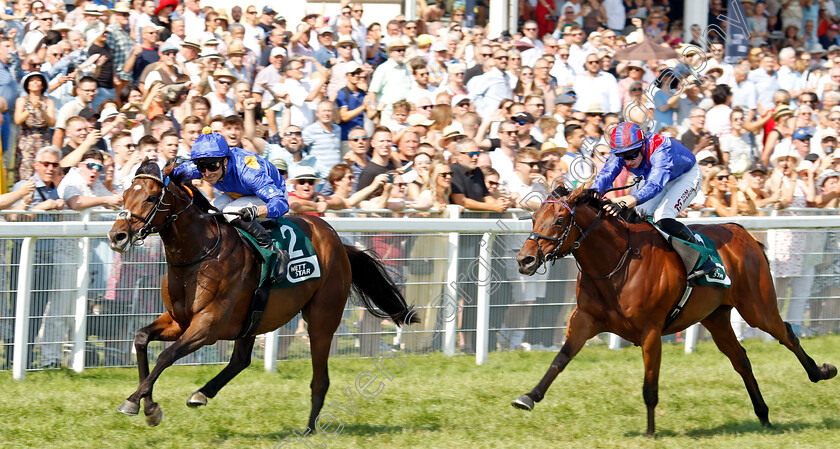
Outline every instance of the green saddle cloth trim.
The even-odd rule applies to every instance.
[[[287,251],[290,257],[286,278],[271,285],[272,289],[292,287],[305,280],[320,278],[320,268],[317,260],[317,256],[311,241],[299,227],[285,217],[275,218],[277,225],[268,230],[273,241],[276,246]],[[242,229],[236,228],[242,237],[249,242],[252,248],[257,252],[261,259],[260,280],[260,286],[269,278],[269,273],[273,272],[277,259],[276,254],[259,246],[254,237]]]
[[[699,252],[700,255],[692,270],[697,270],[710,258],[717,267],[714,271],[706,275],[696,279],[696,284],[704,286],[720,286],[728,288],[731,284],[731,280],[726,272],[720,256],[713,241],[709,238],[701,233],[691,230],[695,235],[699,235],[702,239],[704,245],[701,246],[695,242],[681,239],[667,233],[652,220],[652,217],[647,217],[646,221],[654,226],[659,232],[669,235],[672,239],[677,240]]]

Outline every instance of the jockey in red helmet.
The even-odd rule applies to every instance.
[[[608,137],[612,155],[598,174],[592,187],[602,195],[611,185],[624,168],[636,176],[642,176],[644,180],[640,187],[632,194],[613,199],[603,207],[612,215],[617,215],[624,208],[634,208],[643,217],[650,216],[663,230],[680,239],[704,245],[685,225],[675,219],[686,208],[695,196],[702,181],[702,174],[693,153],[678,141],[656,134],[645,134],[635,123],[623,122],[613,128]],[[712,260],[707,260],[703,266],[688,275],[689,280],[709,273],[716,268]]]

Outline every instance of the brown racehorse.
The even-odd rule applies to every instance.
[[[169,165],[161,172],[156,163],[147,161],[141,165],[131,185],[124,193],[124,209],[109,234],[112,250],[123,251],[152,232],[158,232],[164,245],[168,268],[161,287],[162,300],[167,311],[149,325],[137,331],[134,341],[138,360],[140,386],[117,410],[128,415],[138,415],[140,399],[144,399],[144,410],[148,425],[156,425],[162,420],[162,410],[152,398],[153,385],[162,371],[184,356],[219,340],[235,339],[242,330],[260,275],[256,257],[241,240],[235,229],[219,216],[207,214],[212,208],[200,192],[168,178],[175,165]],[[272,290],[257,333],[269,332],[287,323],[300,311],[308,321],[313,367],[311,412],[308,425],[313,430],[329,386],[327,361],[332,337],[339,325],[351,286],[366,309],[375,316],[391,318],[398,325],[418,321],[380,262],[368,253],[343,244],[334,229],[317,216],[289,217],[309,236],[316,251],[322,276],[287,289]],[[255,336],[236,339],[230,363],[215,377],[188,398],[187,405],[194,407],[204,405],[228,382],[249,365]],[[162,351],[150,374],[146,344],[155,340],[175,342]]]
[[[572,254],[581,268],[577,283],[577,305],[569,317],[565,342],[541,381],[529,392],[515,399],[512,406],[531,411],[535,402],[542,400],[552,382],[591,337],[603,332],[611,332],[642,347],[645,370],[643,396],[647,411],[647,434],[651,436],[655,433],[654,410],[658,400],[658,382],[661,358],[661,336],[680,331],[700,321],[709,331],[717,346],[729,359],[744,381],[756,414],[763,425],[769,426],[768,409],[762,397],[745,351],[738,341],[730,325],[730,313],[733,306],[750,325],[766,331],[796,355],[812,382],[829,379],[837,374],[836,368],[829,364],[818,365],[805,353],[791,327],[780,318],[769,264],[762,246],[738,224],[695,226],[691,227],[715,241],[731,283],[731,288],[696,286],[681,314],[665,329],[666,318],[679,300],[686,284],[686,272],[680,257],[651,225],[640,221],[632,210],[625,218],[636,216],[634,224],[602,213],[603,200],[591,191],[569,191],[560,186],[534,215],[533,231],[517,255],[520,273],[531,275],[545,262]]]

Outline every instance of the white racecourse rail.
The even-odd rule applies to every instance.
[[[426,332],[431,340],[440,337],[430,348],[452,356],[459,350],[469,353],[474,350],[477,364],[486,363],[489,350],[506,349],[508,338],[517,331],[542,332],[549,347],[552,334],[558,344],[564,330],[564,318],[574,300],[554,302],[544,292],[537,304],[522,303],[513,291],[527,291],[524,285],[536,281],[516,275],[512,257],[532,225],[531,220],[470,218],[456,206],[449,206],[449,218],[376,218],[343,217],[326,219],[347,242],[362,245],[369,242],[377,251],[377,237],[400,234],[403,242],[432,234],[438,247],[440,274],[438,282],[426,282],[439,298],[408,298],[410,303],[420,303],[420,307],[456,311],[465,315],[460,329],[452,312]],[[120,321],[120,338],[97,336],[97,341],[90,340],[92,324],[104,318],[91,306],[94,298],[91,273],[96,244],[101,249],[113,221],[91,221],[90,214],[83,214],[78,221],[0,223],[0,242],[4,242],[3,275],[15,279],[6,279],[1,289],[6,295],[5,309],[15,312],[4,316],[0,306],[0,369],[11,367],[15,379],[24,379],[27,369],[40,369],[32,364],[36,347],[46,347],[43,322],[37,336],[42,343],[31,342],[39,317],[30,316],[33,292],[39,289],[33,274],[36,258],[36,242],[40,239],[59,239],[78,246],[78,259],[69,264],[76,278],[66,283],[72,305],[66,308],[66,338],[56,339],[64,354],[64,363],[79,372],[97,363],[90,353],[107,350],[129,356],[127,360],[105,366],[131,366],[131,336],[136,329],[152,320],[161,310],[145,315],[132,308],[133,318]],[[831,216],[781,216],[684,219],[688,224],[737,222],[765,242],[773,267],[777,232],[809,235],[818,241],[797,256],[830,258],[840,266],[840,251],[828,251],[828,235],[840,234],[840,218],[835,211],[821,210]],[[377,351],[384,345],[399,349],[399,332],[383,332],[380,323],[375,323],[374,332],[351,332],[343,319],[334,346],[336,355],[343,351],[339,336],[359,347],[359,337],[373,336]],[[542,311],[555,310],[557,321],[534,326],[525,322],[517,326],[505,325],[500,321],[505,309],[517,311],[517,307]],[[807,336],[804,314],[811,292],[779,292],[781,310],[787,309],[787,319],[800,325]],[[273,332],[260,337],[265,349],[255,348],[255,356],[262,352],[266,370],[275,370],[280,342],[295,339],[293,332]],[[823,299],[829,301],[828,315],[818,316],[812,304],[808,330],[827,324],[836,328],[840,321],[840,292],[840,287]],[[555,270],[543,278],[555,291],[573,288],[577,267],[568,259],[560,262],[562,276]],[[390,262],[399,261],[409,285],[424,284],[406,268],[411,263],[423,262],[424,257],[414,257],[415,250],[406,250],[398,256],[385,257]],[[227,343],[220,343],[219,357],[194,358],[185,363],[217,363],[226,361]],[[693,352],[698,336],[696,324],[682,335],[687,353]],[[348,307],[345,315],[349,324],[358,314],[358,308]],[[609,337],[610,347],[618,349],[622,342],[613,335]],[[501,276],[491,276],[494,265],[503,267]],[[394,346],[382,341],[383,337],[396,336]],[[366,355],[351,348],[347,353],[357,357]],[[473,309],[474,319],[466,318],[468,309]],[[796,308],[790,299],[802,297]],[[798,307],[804,312],[791,318]],[[464,242],[477,248],[464,248]],[[838,276],[839,272],[822,276]],[[840,284],[832,278],[830,284]],[[154,294],[155,285],[148,288]]]

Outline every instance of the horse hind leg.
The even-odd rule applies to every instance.
[[[750,326],[756,327],[768,333],[779,341],[783,345],[796,355],[812,382],[831,379],[837,375],[837,370],[834,365],[827,363],[818,366],[802,347],[790,324],[783,321],[779,313],[775,293],[772,288],[771,281],[761,281],[760,284],[769,284],[771,288],[751,290],[744,293],[743,298],[754,298],[754,304],[750,304],[744,299],[737,307],[738,312]]]
[[[208,398],[212,398],[231,380],[250,365],[252,352],[256,337],[253,336],[236,340],[230,362],[221,372],[188,398],[186,405],[190,407],[199,407],[207,404]]]
[[[529,411],[533,410],[536,402],[540,402],[544,397],[548,389],[557,376],[561,373],[572,359],[583,347],[587,340],[602,331],[596,320],[587,313],[581,312],[579,308],[575,308],[569,318],[566,341],[541,380],[531,391],[518,397],[512,401],[511,405],[517,408]]]
[[[768,415],[769,410],[761,394],[745,350],[740,344],[730,324],[729,315],[731,308],[727,307],[720,307],[702,321],[703,326],[710,332],[718,349],[728,357],[733,367],[742,378],[752,402],[754,410],[762,425],[768,427],[770,426]]]

